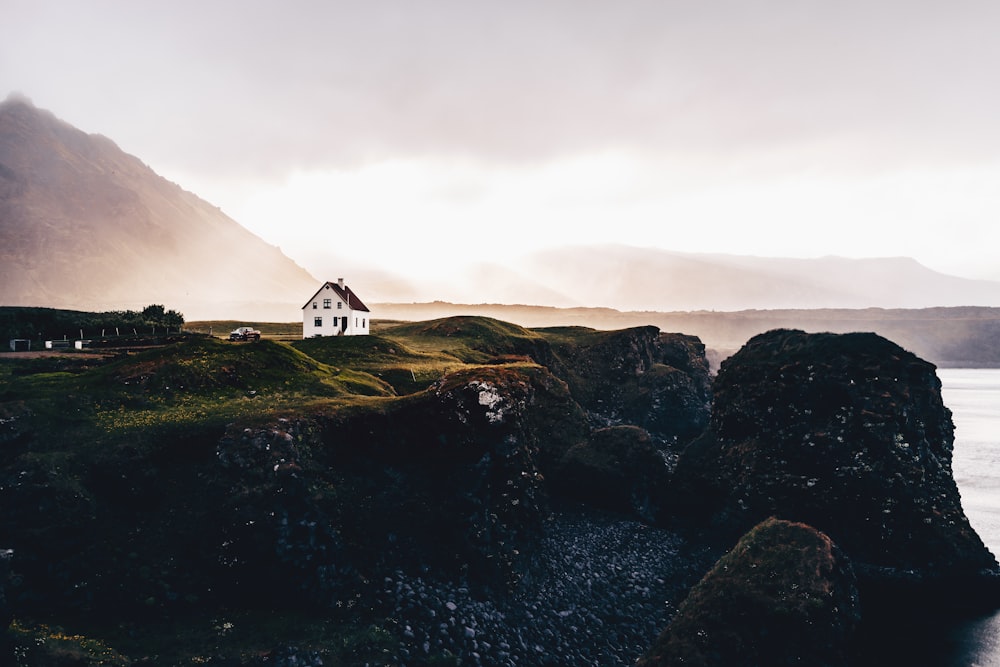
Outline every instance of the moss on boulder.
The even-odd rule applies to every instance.
[[[816,667],[836,667],[850,665],[850,650],[860,615],[858,595],[850,563],[828,536],[809,526],[770,518],[753,528],[693,588],[666,629],[636,665],[640,667],[708,667],[810,665]]]

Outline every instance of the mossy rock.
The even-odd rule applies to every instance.
[[[854,638],[860,618],[860,608],[854,572],[849,562],[828,536],[807,525],[769,518],[751,530],[720,560],[691,591],[666,629],[638,662],[636,667],[775,667],[807,665],[814,667],[845,667],[850,663]]]

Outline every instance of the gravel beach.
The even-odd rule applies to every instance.
[[[401,641],[397,659],[400,665],[422,665],[430,655],[452,654],[463,665],[533,666],[590,665],[605,667],[631,665],[663,629],[687,591],[713,563],[715,558],[702,547],[692,548],[680,535],[619,516],[572,509],[556,511],[547,521],[545,535],[533,557],[533,567],[514,593],[505,599],[482,599],[466,586],[400,571],[384,579],[380,603],[398,623]]]

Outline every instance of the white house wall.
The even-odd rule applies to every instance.
[[[370,313],[366,311],[358,311],[351,308],[340,297],[332,287],[324,286],[308,304],[303,309],[303,338],[308,338],[316,336],[332,336],[337,335],[341,332],[342,318],[347,318],[346,328],[343,329],[343,335],[367,335],[370,330]],[[329,305],[325,304],[327,299],[331,300]],[[315,325],[318,317],[320,325]]]

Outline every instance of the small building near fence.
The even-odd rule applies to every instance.
[[[10,351],[31,351],[31,343],[30,339],[10,339]]]
[[[370,311],[351,289],[344,282],[341,277],[337,282],[325,282],[303,307],[303,339],[318,336],[367,335],[370,329]]]

